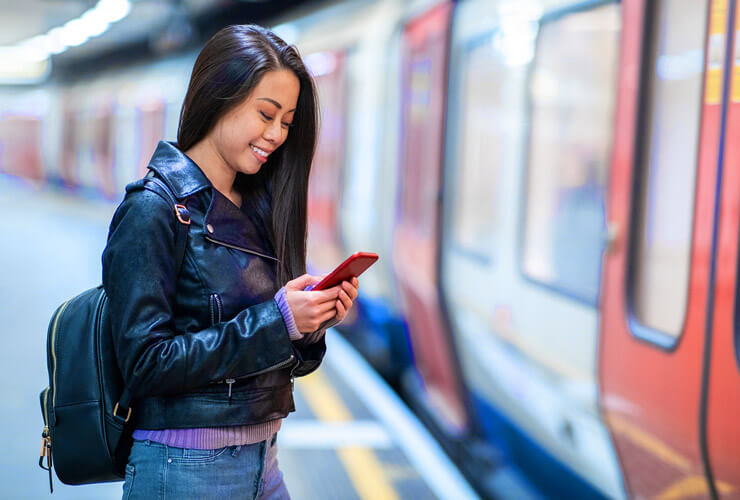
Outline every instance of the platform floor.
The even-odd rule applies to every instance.
[[[0,289],[0,316],[3,347],[0,351],[0,450],[0,499],[94,499],[121,498],[121,483],[71,487],[56,480],[54,496],[49,497],[47,474],[37,467],[42,421],[37,394],[47,385],[45,341],[48,321],[55,308],[67,298],[101,281],[100,257],[115,204],[80,197],[46,188],[38,188],[12,178],[0,176],[0,256],[2,279]],[[455,499],[477,498],[471,488],[412,414],[337,332],[328,332],[328,354],[320,371],[296,381],[296,412],[287,417],[278,436],[279,462],[293,500],[410,499]]]

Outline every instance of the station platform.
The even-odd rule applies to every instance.
[[[87,199],[0,175],[0,232],[3,236],[0,251],[4,271],[0,299],[5,348],[0,349],[0,418],[3,423],[0,442],[5,452],[0,457],[0,499],[92,499],[121,498],[121,483],[68,487],[54,478],[54,496],[49,496],[47,474],[37,466],[42,421],[37,395],[47,384],[45,343],[47,323],[56,306],[67,298],[101,282],[101,256],[115,204],[97,199]],[[327,332],[328,353],[319,371],[296,380],[295,393],[296,411],[285,420],[278,435],[278,461],[293,500],[475,499],[477,495],[408,408],[337,331]]]

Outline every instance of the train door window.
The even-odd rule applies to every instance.
[[[496,55],[490,34],[460,48],[461,55],[452,74],[457,79],[451,89],[449,116],[451,127],[450,159],[457,171],[449,178],[455,185],[452,198],[451,233],[453,248],[464,253],[485,259],[490,253],[500,217],[496,210],[495,198],[503,149],[507,146],[501,142],[505,137],[501,130],[508,125],[501,104],[501,92],[499,86],[503,76],[502,61]]]
[[[543,18],[538,38],[529,90],[531,108],[531,126],[529,140],[529,162],[525,185],[526,194],[522,262],[523,273],[529,278],[589,304],[596,304],[598,294],[605,228],[604,194],[609,162],[616,91],[620,24],[620,10],[618,4],[606,4],[589,10],[569,11],[561,15],[554,14]]]
[[[687,303],[695,187],[702,92],[703,60],[708,0],[662,0],[654,3],[652,33],[646,46],[647,68],[644,102],[641,153],[635,169],[638,175],[630,290],[634,332],[662,344],[672,345],[682,329]]]

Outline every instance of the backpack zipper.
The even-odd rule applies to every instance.
[[[53,390],[52,395],[52,406],[54,406],[56,392],[55,388],[56,368],[56,359],[55,348],[56,334],[60,317],[67,306],[72,299],[69,299],[60,306],[54,318],[50,340],[50,348],[52,364],[52,376],[51,385],[45,389],[44,398],[44,426],[42,432],[42,437],[39,466],[49,471],[49,478],[50,492],[53,492],[53,487],[51,471],[52,465],[52,444],[48,411],[48,394],[50,389]],[[44,457],[47,461],[46,467],[42,466]]]
[[[208,236],[205,236],[205,239],[211,242],[248,253],[279,262],[277,258],[264,254],[238,246],[216,240]]]
[[[49,424],[47,408],[48,394],[50,387],[47,387],[44,391],[44,405],[43,409],[44,415],[44,433],[48,433],[48,426]]]
[[[59,318],[71,300],[71,298],[61,306],[54,319],[51,335],[51,346],[52,368],[52,406],[55,406],[56,384],[55,382],[56,368],[55,339],[58,325]]]
[[[39,462],[39,466],[49,472],[49,479],[50,493],[53,493],[53,485],[51,471],[52,466],[51,443],[47,408],[48,400],[48,394],[50,387],[47,387],[44,392],[44,401],[43,405],[44,421],[44,426],[42,432],[42,437]],[[47,466],[42,465],[45,457],[47,461]]]

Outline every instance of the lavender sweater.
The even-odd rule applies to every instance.
[[[253,444],[267,439],[281,428],[282,419],[277,419],[268,422],[251,425],[224,427],[184,429],[149,430],[138,429],[134,431],[133,438],[139,440],[149,440],[180,448],[203,449],[216,449],[228,446]],[[285,322],[291,341],[303,339],[304,335],[299,332],[286,298],[286,291],[284,286],[275,295],[275,299]],[[320,330],[307,336],[305,342],[312,343],[319,341],[326,331]]]

